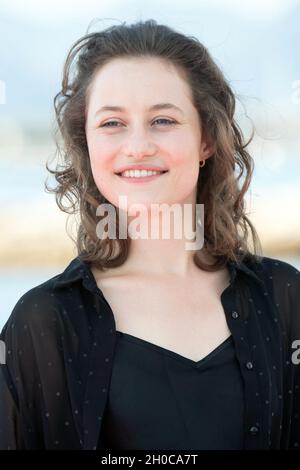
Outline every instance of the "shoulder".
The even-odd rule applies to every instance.
[[[18,338],[21,341],[32,334],[38,331],[53,331],[53,326],[58,319],[59,312],[63,309],[57,293],[54,287],[59,274],[39,284],[33,287],[24,293],[16,302],[1,332],[0,337],[2,340],[10,338],[14,341]]]
[[[264,282],[269,283],[271,282],[273,285],[278,287],[280,286],[287,285],[290,287],[293,285],[297,285],[300,289],[300,271],[295,265],[283,260],[276,258],[264,256],[257,258],[251,257],[246,260],[247,267],[253,270]]]
[[[258,276],[263,282],[266,289],[270,295],[277,313],[278,313],[285,325],[285,327],[291,331],[293,335],[300,336],[300,270],[293,264],[276,258],[268,257],[262,257],[258,263],[255,263],[255,267],[253,268]]]
[[[268,294],[269,297],[280,310],[281,315],[287,318],[291,316],[295,318],[299,318],[300,312],[300,271],[294,264],[277,258],[264,256],[262,257],[250,257],[245,259],[244,263],[252,276],[254,275],[259,281],[264,290],[264,294]]]
[[[81,290],[82,284],[76,281],[81,281],[88,272],[86,265],[77,257],[72,259],[65,269],[61,272],[26,291],[17,301],[6,323],[3,328],[4,331],[9,328],[24,329],[46,327],[51,325],[57,320],[67,313],[66,306],[70,312],[74,310],[74,305],[78,304],[82,294]],[[87,284],[88,280],[83,281]]]
[[[58,274],[26,291],[16,302],[0,334],[2,349],[1,368],[5,375],[5,379],[10,385],[16,396],[20,393],[22,397],[25,389],[30,394],[34,388],[33,384],[37,385],[50,372],[49,377],[58,381],[61,376],[62,366],[64,359],[64,331],[68,332],[70,328],[64,319],[67,305],[59,289],[55,288],[56,281],[61,276]]]

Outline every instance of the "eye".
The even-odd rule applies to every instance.
[[[163,121],[165,122],[168,123],[168,125],[174,124],[177,123],[173,120],[166,119],[162,118],[159,118],[154,121],[152,122]]]
[[[118,121],[109,121],[99,126],[100,127],[117,127],[119,126],[109,125],[112,124],[122,124]],[[152,122],[162,121],[166,123],[169,125],[176,124],[176,121],[162,118],[159,118],[155,120]]]
[[[117,121],[109,121],[99,126],[100,127],[117,127],[115,126],[109,126],[109,124],[115,123],[120,124],[122,124]]]

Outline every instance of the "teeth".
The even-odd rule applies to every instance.
[[[142,177],[149,176],[157,174],[161,174],[163,172],[148,170],[126,170],[125,172],[121,173],[121,176],[130,177]]]

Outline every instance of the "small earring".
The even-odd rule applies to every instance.
[[[199,164],[200,167],[204,167],[205,165],[205,160],[201,160]]]

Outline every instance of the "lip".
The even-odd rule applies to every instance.
[[[120,167],[116,172],[115,170],[115,174],[121,173],[127,170],[142,170],[163,171],[167,171],[167,169],[156,166],[146,165],[134,165],[130,166],[126,166]]]
[[[132,183],[135,184],[139,184],[149,182],[151,181],[159,178],[162,177],[168,173],[168,171],[165,172],[165,173],[154,175],[142,177],[128,177],[117,175],[120,179],[126,182]]]

